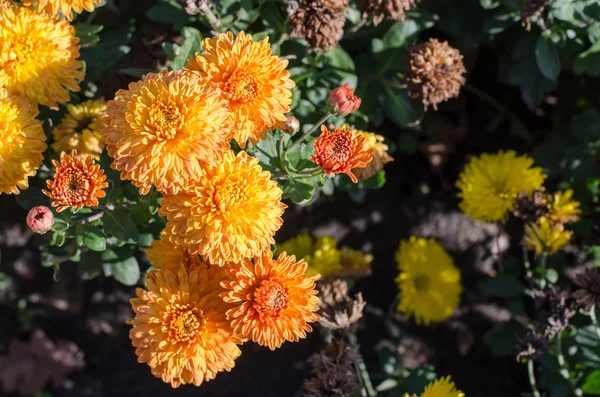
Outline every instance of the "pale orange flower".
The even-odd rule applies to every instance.
[[[373,149],[369,148],[364,136],[360,134],[354,134],[351,130],[343,128],[336,127],[334,131],[329,131],[326,126],[321,126],[322,133],[314,144],[314,148],[315,154],[310,156],[311,160],[323,169],[324,172],[328,175],[343,173],[348,175],[355,184],[358,180],[351,169],[365,167],[372,159],[372,155]]]
[[[227,262],[239,262],[245,258],[251,258],[269,249],[271,244],[275,243],[273,236],[283,223],[282,216],[286,205],[281,202],[282,192],[275,181],[270,179],[270,173],[262,170],[257,159],[242,151],[237,156],[229,150],[223,157],[222,162],[216,167],[207,167],[202,171],[200,180],[196,185],[175,195],[168,195],[162,200],[159,215],[167,217],[166,236],[177,245],[186,246],[190,254],[199,254],[209,263],[222,266]]]
[[[73,18],[72,12],[80,13],[84,10],[91,12],[94,11],[94,6],[101,4],[102,0],[22,0],[22,4],[26,6],[31,6],[37,3],[37,8],[38,12],[43,12],[52,16],[57,16],[61,13],[65,16],[67,20],[71,21]]]
[[[106,193],[103,189],[108,186],[104,172],[91,156],[87,155],[79,157],[74,149],[70,157],[66,152],[62,152],[60,156],[60,162],[53,160],[53,163],[56,168],[53,180],[47,180],[46,183],[49,191],[43,189],[43,193],[52,199],[51,206],[58,207],[56,211],[60,212],[70,207],[79,209],[85,207],[97,206],[99,204],[98,199],[105,197]]]
[[[130,331],[130,338],[138,356],[138,361],[149,365],[153,375],[174,387],[184,384],[193,384],[197,386],[214,378],[218,372],[231,370],[235,365],[234,361],[241,353],[237,345],[243,342],[233,332],[231,324],[226,317],[226,313],[232,306],[219,297],[220,289],[219,285],[222,275],[218,267],[211,267],[201,264],[186,269],[182,267],[176,271],[166,269],[154,270],[148,273],[146,284],[147,291],[141,288],[136,289],[137,298],[130,299],[136,317],[127,321],[133,327]]]
[[[307,265],[304,260],[296,261],[295,256],[288,256],[284,252],[275,260],[270,251],[254,258],[254,264],[247,260],[237,265],[225,269],[232,279],[221,282],[221,286],[227,290],[221,294],[225,301],[237,305],[226,313],[231,322],[234,332],[272,350],[280,347],[286,341],[296,341],[306,337],[306,333],[312,331],[311,322],[319,321],[320,317],[317,313],[319,300],[317,296],[316,281],[320,276],[308,277],[306,273]]]
[[[218,85],[224,98],[228,101],[234,126],[234,138],[241,147],[245,148],[248,138],[254,144],[260,139],[265,139],[267,131],[275,128],[285,129],[286,113],[290,111],[290,106],[292,102],[290,89],[295,86],[286,68],[289,62],[273,55],[268,39],[253,43],[251,35],[241,32],[236,36],[230,32],[218,35],[218,37],[205,39],[202,44],[204,52],[196,54],[196,58],[190,58],[185,70],[196,72]]]
[[[175,194],[184,186],[197,184],[202,166],[216,166],[223,152],[229,147],[230,133],[227,103],[219,97],[220,91],[213,85],[196,75],[185,72],[172,72],[164,71],[158,74],[151,73],[144,76],[142,80],[129,85],[128,90],[118,90],[114,100],[108,102],[106,111],[107,115],[102,120],[105,127],[101,132],[108,154],[115,159],[111,167],[121,172],[121,179],[131,180],[134,185],[139,188],[140,194],[146,194],[154,184],[159,192],[167,194]]]
[[[363,135],[367,144],[373,150],[372,157],[373,155],[372,161],[369,162],[366,167],[353,169],[353,173],[355,174],[359,181],[365,181],[373,176],[382,169],[383,169],[385,164],[394,160],[388,153],[389,148],[387,144],[384,143],[384,137],[374,133],[358,130],[354,130],[355,134]]]
[[[202,258],[197,254],[189,254],[187,247],[178,245],[174,243],[172,238],[169,240],[168,230],[164,230],[161,234],[161,240],[154,240],[149,248],[145,251],[148,259],[154,268],[159,269],[177,270],[182,266],[187,269],[197,265],[203,263]]]

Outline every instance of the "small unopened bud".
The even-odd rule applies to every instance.
[[[342,116],[346,116],[359,108],[361,104],[361,99],[354,94],[354,89],[349,88],[348,83],[347,83],[342,86],[336,88],[332,90],[329,99],[329,104],[330,108],[333,112],[337,113]]]
[[[31,230],[35,232],[40,234],[44,234],[51,229],[54,223],[54,216],[51,210],[44,206],[37,206],[30,210],[27,216],[27,224]]]
[[[293,135],[299,131],[300,127],[300,123],[298,119],[296,117],[292,116],[288,116],[286,117],[285,126],[286,132],[290,134],[291,135]]]

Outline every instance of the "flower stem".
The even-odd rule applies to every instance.
[[[203,15],[205,15],[206,16],[209,23],[213,30],[219,33],[221,25],[220,21],[215,15],[210,8],[206,2],[201,2],[200,10],[202,11]]]
[[[593,305],[590,310],[590,314],[589,314],[593,325],[594,325],[596,333],[597,333],[599,340],[600,338],[600,329],[596,315],[596,305]]]
[[[533,394],[534,397],[541,397],[541,395],[537,386],[534,370],[534,364],[533,360],[529,359],[528,360],[527,364],[528,372],[528,377],[529,381]]]
[[[566,361],[562,349],[562,332],[559,332],[556,338],[556,346],[557,360],[560,368],[559,372],[563,378],[569,382],[574,389],[574,393],[577,397],[582,395],[582,391],[577,387],[576,382],[571,376],[566,364]]]
[[[330,118],[333,116],[333,113],[329,112],[326,115],[316,122],[312,128],[305,133],[297,140],[296,140],[288,150],[292,150],[293,149],[298,145],[305,140],[318,128],[323,124]]]
[[[104,215],[104,211],[98,213],[88,216],[90,217],[83,218],[72,222],[72,225],[83,224],[90,223],[99,219],[103,217]]]
[[[540,254],[539,264],[541,271],[540,287],[542,288],[542,289],[546,287],[546,270],[547,254],[545,253]]]
[[[351,346],[356,347],[357,356],[354,362],[355,370],[357,377],[362,389],[362,395],[366,397],[373,397],[377,396],[377,393],[373,386],[367,369],[361,354],[358,348],[356,335],[353,332],[349,332],[347,335]]]

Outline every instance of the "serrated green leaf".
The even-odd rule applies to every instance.
[[[132,219],[129,210],[125,208],[118,208],[111,211],[106,211],[103,217],[103,224],[104,232],[109,234],[122,241],[128,243],[136,243],[139,239],[139,233],[136,225]]]
[[[289,178],[281,183],[280,185],[283,191],[285,198],[289,197],[293,202],[298,204],[311,199],[314,192],[314,187],[300,180],[293,178]]]
[[[93,251],[102,251],[106,249],[106,240],[102,233],[102,231],[99,227],[86,224],[78,224],[76,227],[76,241],[79,246],[85,246]]]

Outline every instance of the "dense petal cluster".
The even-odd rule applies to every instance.
[[[574,191],[570,189],[565,191],[560,191],[548,196],[547,200],[549,204],[549,212],[548,216],[550,220],[556,224],[563,224],[577,222],[580,218],[581,213],[580,202],[573,199]]]
[[[0,87],[4,87],[9,91],[25,95],[33,101],[54,108],[58,108],[57,103],[63,103],[69,101],[69,93],[65,90],[79,91],[78,81],[84,80],[84,73],[80,70],[84,64],[76,59],[79,57],[79,40],[75,35],[75,29],[68,22],[37,12],[32,8],[21,6],[13,6],[3,3],[0,9]]]
[[[524,155],[519,157],[514,151],[500,152],[493,154],[485,153],[478,157],[472,158],[460,175],[456,185],[460,191],[457,196],[462,199],[459,206],[465,214],[476,220],[487,221],[505,221],[516,202],[518,196],[522,191],[529,195],[541,187],[546,177],[540,167],[532,167],[533,159]]]
[[[288,22],[291,27],[291,37],[303,39],[307,40],[308,44],[310,50],[328,50],[334,48],[344,34],[344,27],[346,19],[344,14],[348,5],[348,1],[340,0],[331,0],[327,1],[319,0],[299,0],[296,8],[290,14]]]
[[[323,236],[319,237],[315,240],[307,233],[302,233],[278,245],[274,254],[278,255],[285,252],[289,255],[293,255],[299,259],[306,261],[308,265],[307,274],[311,276],[319,274],[324,278],[337,273],[341,270],[341,254],[337,247],[337,241],[329,236]]]
[[[32,6],[37,2],[37,10],[52,16],[58,16],[61,14],[65,16],[67,20],[71,21],[73,18],[72,12],[80,13],[85,10],[90,12],[94,10],[95,5],[101,4],[103,0],[22,0],[22,4],[28,6]]]
[[[239,262],[246,258],[251,258],[268,250],[274,242],[273,235],[283,224],[282,215],[287,205],[281,203],[282,193],[276,182],[270,179],[270,173],[262,170],[257,159],[241,151],[237,156],[228,150],[218,166],[207,166],[200,173],[200,180],[193,186],[186,189],[175,195],[168,195],[162,200],[159,214],[167,217],[167,235],[177,245],[186,246],[191,254],[199,254],[209,263],[222,266],[227,262]]]
[[[426,386],[423,392],[419,397],[465,397],[465,394],[461,391],[457,389],[453,381],[451,381],[450,375],[442,378],[437,379]],[[404,397],[410,397],[407,393]],[[417,395],[412,395],[415,397]]]
[[[286,69],[288,61],[273,55],[267,38],[259,42],[253,42],[251,35],[241,32],[236,36],[229,32],[218,37],[205,39],[202,43],[204,53],[197,53],[195,58],[190,58],[185,69],[199,74],[218,86],[222,98],[227,101],[231,114],[230,118],[233,122],[233,137],[241,147],[245,148],[248,138],[254,145],[260,139],[265,138],[267,131],[275,128],[284,129],[286,118],[285,113],[289,112],[291,101],[291,89],[295,85]]]
[[[67,105],[67,112],[57,127],[52,132],[54,142],[52,147],[59,155],[62,151],[69,153],[74,149],[81,155],[91,155],[95,160],[99,160],[103,147],[100,140],[101,117],[105,114],[106,108],[105,100],[99,99],[97,100],[88,100],[77,105]]]
[[[234,361],[241,353],[237,345],[243,341],[234,334],[231,324],[227,319],[226,313],[233,306],[220,299],[219,281],[222,276],[218,267],[210,267],[200,264],[186,269],[182,267],[176,271],[167,269],[154,270],[147,274],[146,289],[136,289],[137,298],[131,300],[136,317],[127,321],[133,327],[130,331],[130,336],[138,357],[138,361],[149,365],[153,375],[176,387],[182,384],[193,384],[197,386],[214,378],[218,372],[231,370],[234,366]]]
[[[401,241],[399,249],[396,254],[396,259],[400,273],[396,279],[400,292],[398,310],[409,317],[414,316],[417,322],[426,324],[443,321],[449,318],[460,303],[460,296],[462,291],[460,270],[454,265],[453,260],[440,244],[433,239],[417,238],[413,236],[408,241]]]
[[[575,279],[575,283],[579,288],[571,296],[586,310],[595,310],[595,307],[600,304],[600,276],[596,269],[587,269],[582,273],[578,274]]]
[[[40,122],[36,118],[38,111],[34,103],[22,96],[10,94],[4,89],[0,87],[0,165],[2,172],[0,172],[0,193],[19,194],[20,190],[28,189],[28,177],[35,175],[43,160],[43,153],[46,149],[45,141],[46,137]]]
[[[307,332],[311,332],[312,328],[309,323],[319,321],[320,317],[317,313],[319,300],[317,296],[316,281],[320,276],[310,277],[306,275],[307,264],[303,260],[297,261],[295,257],[283,253],[275,260],[269,250],[265,255],[254,257],[254,263],[245,260],[236,266],[229,266],[225,270],[231,278],[220,283],[226,292],[222,294],[224,301],[236,305],[226,313],[236,333],[272,350],[279,347],[286,341],[297,341],[301,338],[305,338]]]
[[[318,139],[314,141],[314,150],[315,154],[310,156],[310,159],[322,169],[328,175],[343,173],[349,176],[354,183],[359,181],[352,170],[356,168],[364,168],[372,159],[373,149],[369,148],[363,135],[356,135],[349,129],[336,127],[334,131],[330,131],[327,127],[321,126],[321,134]]]
[[[83,207],[97,206],[99,204],[98,199],[106,196],[104,189],[108,186],[104,172],[91,156],[79,156],[74,149],[71,156],[64,152],[60,154],[60,162],[53,160],[53,163],[56,169],[53,180],[47,180],[46,183],[49,190],[41,191],[52,200],[51,204],[60,212],[70,207],[79,209]]]
[[[196,266],[204,262],[198,254],[190,254],[185,246],[181,246],[174,243],[172,238],[169,238],[168,234],[168,230],[164,230],[161,234],[161,240],[154,240],[149,248],[145,251],[149,261],[152,263],[153,268],[158,269],[163,269],[176,270],[182,267],[186,269]]]
[[[571,238],[573,233],[572,231],[566,230],[560,225],[553,224],[547,217],[542,217],[536,222],[531,222],[525,226],[525,234],[523,242],[526,248],[534,251],[538,255],[543,253],[548,254],[553,254],[557,252],[567,244]]]
[[[153,73],[145,75],[141,81],[130,84],[127,90],[118,90],[113,101],[107,103],[107,114],[103,119],[104,127],[102,134],[108,153],[115,159],[111,167],[121,172],[121,179],[131,180],[134,185],[139,188],[141,194],[146,194],[153,185],[160,191],[169,194],[176,194],[181,188],[197,183],[203,166],[215,166],[228,146],[231,135],[229,128],[227,102],[221,99],[219,89],[197,75],[184,72],[164,72],[157,74]]]

